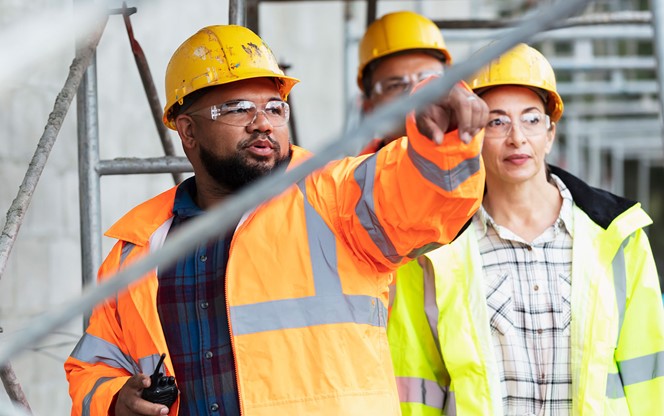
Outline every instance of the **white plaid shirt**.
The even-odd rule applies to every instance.
[[[530,244],[506,228],[496,224],[483,207],[474,218],[482,258],[487,302],[494,350],[500,373],[504,415],[525,415],[554,416],[571,414],[572,396],[572,386],[570,360],[571,280],[573,200],[569,191],[559,178],[552,175],[564,200],[557,220]]]

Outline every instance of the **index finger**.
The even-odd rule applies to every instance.
[[[454,98],[456,102],[454,106],[456,115],[457,125],[459,132],[459,136],[464,143],[469,143],[478,130],[483,127],[482,123],[485,119],[488,113],[486,110],[486,104],[472,92],[460,89],[461,90]]]

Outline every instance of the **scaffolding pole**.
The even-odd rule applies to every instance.
[[[169,135],[168,130],[162,120],[163,109],[159,100],[159,96],[150,71],[147,59],[143,50],[138,41],[135,39],[131,22],[130,16],[138,10],[134,7],[128,9],[124,1],[120,10],[111,10],[110,14],[117,13],[122,14],[132,51],[146,95],[153,118],[164,152],[166,156],[176,156],[175,149]],[[171,172],[175,185],[179,184],[183,179],[182,174],[175,172]]]
[[[664,3],[660,0],[651,0],[651,8],[653,17],[652,21],[654,34],[654,51],[658,65],[656,70],[659,87],[660,123],[662,131],[661,137],[664,145]]]
[[[230,0],[229,7],[229,24],[244,26],[248,25],[247,24],[247,9],[246,5],[245,0]]]
[[[91,33],[84,43],[71,64],[69,74],[61,91],[56,98],[53,109],[49,116],[44,132],[39,141],[16,197],[13,201],[6,215],[6,222],[0,237],[0,279],[4,273],[8,259],[42,173],[69,108],[83,77],[91,61],[100,38],[108,19],[104,19],[96,30]],[[0,364],[0,376],[11,400],[22,405],[26,410],[30,408],[13,371],[11,363],[7,362]]]

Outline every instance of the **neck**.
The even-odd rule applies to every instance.
[[[195,178],[196,182],[196,190],[195,201],[199,208],[206,210],[224,201],[228,197],[234,193],[227,189],[221,187],[213,181],[207,179],[196,174]]]
[[[532,241],[554,223],[559,215],[562,204],[562,198],[556,185],[548,182],[545,177],[535,180],[520,183],[504,183],[492,181],[487,177],[487,192],[483,201],[483,207],[491,216],[497,224],[507,228],[528,242]]]

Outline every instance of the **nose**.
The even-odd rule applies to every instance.
[[[526,137],[522,130],[520,124],[512,122],[508,131],[507,134],[508,143],[518,146],[526,142]]]
[[[247,129],[251,132],[255,131],[266,132],[272,132],[273,127],[268,118],[264,110],[257,110],[252,121],[247,125]]]

